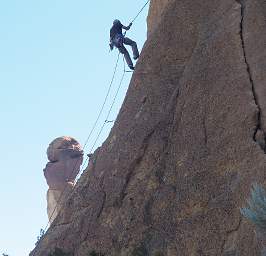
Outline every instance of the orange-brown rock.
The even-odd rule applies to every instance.
[[[148,35],[153,31],[160,22],[162,18],[164,10],[168,6],[170,1],[173,1],[171,0],[152,0],[150,6],[147,20],[148,28]]]
[[[264,182],[266,162],[265,151],[266,79],[265,75],[266,59],[266,4],[264,0],[245,0],[241,1],[229,0],[171,0],[158,2],[157,11],[150,12],[150,24],[155,24],[143,49],[135,70],[125,99],[117,119],[109,136],[97,153],[96,164],[83,174],[56,220],[31,255],[44,256],[53,248],[58,247],[77,256],[86,256],[90,250],[100,251],[109,256],[142,255],[154,256],[158,252],[166,256],[209,256],[228,255],[255,256],[260,255],[256,238],[252,228],[240,215],[239,208],[244,205],[252,182],[257,181]]]
[[[80,170],[80,166],[83,160],[83,151],[81,145],[74,139],[67,136],[64,136],[57,138],[52,142],[51,142],[47,150],[47,156],[50,162],[48,162],[44,170],[44,175],[48,184],[49,188],[47,192],[47,211],[50,223],[54,220],[58,214],[67,196],[73,188],[75,179]]]
[[[82,146],[78,143],[78,141],[71,137],[67,136],[63,136],[57,138],[50,143],[47,149],[47,156],[50,162],[54,162],[59,161],[63,158],[69,157],[73,158],[77,156],[79,156],[83,154]]]

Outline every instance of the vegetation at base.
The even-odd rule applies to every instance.
[[[266,249],[262,249],[262,253],[261,254],[262,256],[266,256]]]
[[[101,253],[97,253],[97,252],[93,250],[94,251],[92,251],[87,255],[90,256],[103,256],[105,255]]]
[[[147,250],[142,246],[135,248],[131,255],[132,256],[147,256],[148,254]],[[64,251],[59,248],[55,248],[54,252],[48,254],[50,255],[47,256],[71,256],[74,254],[69,253],[65,253]],[[93,251],[89,252],[88,256],[105,256],[104,254],[96,252],[94,249]],[[152,255],[155,256],[164,256],[164,255],[161,251],[157,251]],[[7,254],[3,253],[2,256],[10,256]],[[265,256],[266,256],[266,253],[262,255]]]
[[[142,245],[134,249],[130,256],[148,256],[149,254],[147,250],[144,245]],[[105,256],[105,255],[101,253],[97,253],[96,251],[92,251],[87,255],[90,256]],[[157,251],[151,255],[155,256],[164,256],[164,254],[160,251]]]
[[[43,236],[44,236],[45,232],[43,229],[40,229],[39,237],[38,235],[37,238],[37,243],[36,241],[35,246],[37,246],[37,245],[40,241]]]
[[[47,256],[73,256],[73,254],[71,253],[67,253],[63,251],[63,250],[59,248],[55,248],[53,252],[49,252],[51,253]],[[105,256],[104,254],[96,252],[94,249],[93,251],[89,252],[88,255],[89,256]]]
[[[148,254],[148,252],[145,246],[143,244],[141,245],[140,246],[135,248],[132,253],[132,256],[147,256]]]
[[[248,206],[244,208],[240,209],[242,215],[245,217],[254,224],[259,232],[262,232],[262,234],[265,234],[266,230],[266,192],[264,188],[260,185],[256,184],[255,183],[252,187],[251,191],[251,195],[249,199],[247,201]],[[261,254],[262,256],[266,256],[266,248],[264,245],[261,250]]]
[[[251,195],[249,199],[247,201],[248,206],[244,208],[240,209],[242,215],[248,219],[250,221],[255,224],[257,228],[261,230],[265,230],[266,232],[266,193],[265,189],[261,186],[255,183],[252,187],[251,191]]]
[[[154,253],[154,256],[164,256],[164,254],[160,251],[158,251]]]
[[[48,256],[73,256],[73,254],[69,253],[65,253],[62,249],[58,248],[55,248],[53,252],[49,253]]]

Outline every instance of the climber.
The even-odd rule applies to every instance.
[[[114,45],[120,52],[120,53],[124,54],[125,59],[128,65],[131,70],[134,70],[134,67],[132,61],[128,52],[124,45],[129,45],[132,47],[133,55],[133,60],[137,60],[139,56],[139,53],[136,42],[135,42],[127,37],[123,36],[122,29],[127,30],[129,30],[132,25],[132,23],[131,23],[127,26],[125,26],[117,19],[113,21],[113,25],[111,29],[110,30],[110,41],[109,45],[111,50],[113,50]]]

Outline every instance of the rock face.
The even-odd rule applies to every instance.
[[[171,0],[152,0],[150,6],[147,20],[148,28],[148,34],[149,36],[151,32],[155,30],[156,26],[160,23],[165,7],[167,7],[167,4],[168,6]]]
[[[257,241],[251,225],[241,218],[239,208],[244,204],[252,182],[257,181],[264,183],[266,160],[265,154],[266,76],[266,2],[262,0],[205,0],[201,1],[185,0],[154,1],[150,2],[153,10],[163,10],[151,12],[149,18],[152,28],[137,65],[121,110],[109,137],[98,151],[95,165],[83,174],[59,215],[31,255],[44,256],[53,248],[58,247],[79,256],[87,255],[90,250],[100,251],[108,255],[146,255],[153,256],[159,252],[166,256],[187,256],[204,255],[209,256],[228,255],[255,256],[260,255]]]
[[[47,211],[50,222],[53,222],[67,197],[74,186],[74,182],[76,177],[79,172],[82,163],[83,157],[83,153],[81,145],[74,139],[68,136],[64,136],[58,138],[51,142],[47,150],[47,156],[50,162],[48,162],[44,170],[44,175],[48,184],[49,188],[47,192]]]

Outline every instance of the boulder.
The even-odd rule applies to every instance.
[[[74,186],[75,179],[79,172],[83,159],[83,151],[81,145],[73,138],[64,136],[54,139],[49,145],[47,152],[47,156],[49,160],[44,170],[43,170],[49,189],[47,193],[47,211],[50,223],[54,220],[58,214],[67,196]]]

